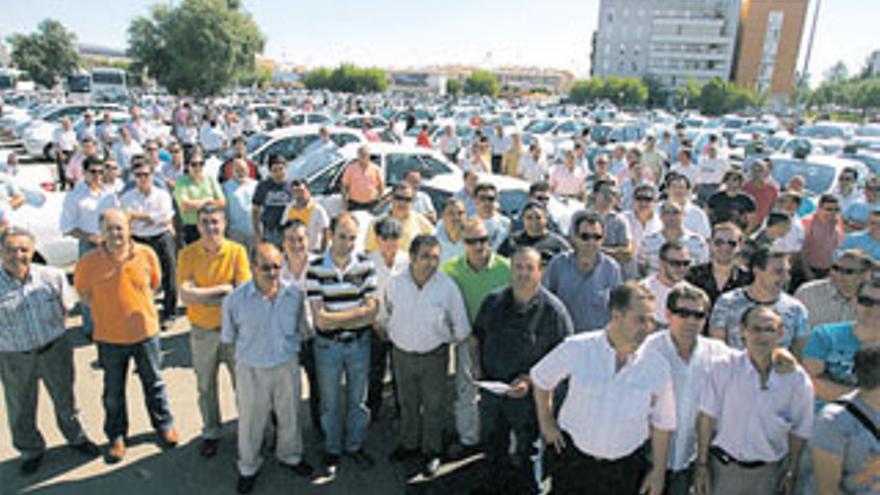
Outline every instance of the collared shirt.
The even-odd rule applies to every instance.
[[[633,243],[634,255],[638,256],[641,251],[643,238],[661,230],[663,225],[659,217],[656,213],[652,215],[648,221],[644,224],[637,218],[635,212],[631,210],[627,210],[623,214],[628,223]]]
[[[159,169],[157,170],[156,175],[160,177],[165,180],[169,180],[175,183],[179,178],[185,174],[183,164],[179,168],[175,166],[170,162],[163,162]]]
[[[474,324],[474,333],[480,344],[481,368],[485,379],[510,382],[521,375],[527,374],[534,365],[564,339],[573,334],[573,325],[566,309],[559,299],[543,287],[539,287],[537,294],[529,301],[524,304],[518,303],[515,299],[512,288],[508,286],[494,291],[484,300]]]
[[[234,179],[225,181],[221,186],[227,201],[226,205],[228,220],[228,227],[230,231],[248,234],[253,233],[252,217],[251,213],[252,209],[252,203],[257,184],[256,180],[246,177],[241,183]]]
[[[119,201],[122,208],[128,211],[146,213],[152,220],[152,225],[138,219],[131,222],[131,234],[138,237],[150,237],[159,235],[170,230],[168,223],[174,216],[174,210],[170,194],[164,189],[153,187],[148,196],[144,195],[139,188],[135,187],[120,195]]]
[[[713,362],[700,395],[700,411],[716,420],[716,434],[711,444],[720,447],[739,461],[753,461],[778,462],[789,453],[789,433],[806,440],[812,433],[814,392],[808,374],[799,366],[792,372],[780,374],[771,368],[766,385],[762,386],[760,376],[746,351],[731,351],[729,355]]]
[[[577,253],[573,251],[557,255],[546,268],[543,278],[543,285],[563,302],[571,317],[576,333],[600,329],[607,325],[610,320],[610,311],[608,307],[611,290],[623,282],[620,267],[614,259],[602,253],[598,253],[598,258],[591,271],[583,274],[577,263]]]
[[[35,350],[55,340],[65,332],[65,312],[73,308],[76,297],[62,270],[54,267],[32,264],[25,279],[21,282],[9,275],[4,269],[0,268],[0,352],[19,352]]]
[[[462,296],[455,282],[446,274],[440,271],[435,272],[422,287],[417,287],[410,269],[406,269],[389,280],[384,296],[385,306],[389,314],[388,329],[389,338],[395,347],[408,352],[425,353],[433,350],[447,343],[463,341],[472,331]]]
[[[62,233],[68,233],[77,228],[91,235],[100,234],[99,217],[99,204],[109,191],[103,187],[94,192],[86,182],[79,182],[64,198],[60,223],[60,229]]]
[[[555,193],[566,196],[578,196],[584,193],[586,174],[582,169],[576,166],[571,170],[564,164],[560,164],[553,168],[551,173],[549,182],[551,187]]]
[[[182,175],[176,182],[174,192],[174,198],[177,202],[180,209],[181,222],[185,225],[195,225],[197,221],[197,211],[194,210],[188,211],[183,208],[184,201],[209,199],[216,200],[225,200],[225,197],[217,181],[213,177],[203,176],[200,181],[195,181],[191,175]]]
[[[433,234],[435,230],[434,225],[423,215],[412,210],[407,217],[402,220],[399,220],[402,228],[399,244],[399,250],[408,252],[412,241],[415,237],[421,234]],[[364,248],[365,252],[369,253],[378,249],[378,241],[375,233],[374,226],[383,217],[378,217],[369,226],[366,234]]]
[[[723,294],[717,301],[713,308],[709,323],[710,327],[723,329],[726,335],[725,339],[728,345],[736,349],[744,349],[745,345],[740,327],[742,314],[748,309],[759,304],[754,299],[750,299],[745,286]],[[785,329],[785,334],[778,344],[787,348],[791,347],[793,340],[809,336],[809,328],[807,324],[808,314],[806,307],[799,301],[793,297],[783,292],[771,305],[782,318]]]
[[[554,389],[563,379],[568,379],[568,392],[559,412],[559,426],[571,436],[577,448],[582,452],[601,459],[616,460],[631,454],[649,439],[652,427],[661,430],[673,430],[676,424],[675,401],[669,367],[663,358],[655,353],[645,353],[641,348],[628,358],[622,368],[616,369],[616,350],[612,347],[606,330],[572,336],[556,347],[530,370],[531,379],[535,386],[545,390]]]
[[[548,167],[547,162],[542,158],[535,160],[529,152],[521,157],[518,169],[518,176],[531,183],[546,180]]]
[[[325,209],[312,199],[304,208],[297,208],[295,201],[292,201],[287,207],[282,217],[283,222],[296,219],[306,226],[308,247],[309,251],[317,253],[321,251],[323,239],[326,231],[329,227],[330,221]]]
[[[77,139],[76,134],[73,129],[66,131],[62,128],[59,128],[54,135],[54,142],[62,152],[71,152],[77,147]]]
[[[808,324],[810,328],[829,323],[852,321],[856,319],[856,307],[852,299],[843,296],[829,279],[821,279],[808,282],[800,286],[793,296],[803,303],[805,307],[809,308]]]
[[[705,291],[709,297],[711,308],[722,294],[747,285],[751,282],[751,275],[735,263],[731,269],[731,273],[723,287],[719,288],[713,270],[712,261],[705,263],[691,266],[685,278],[689,282]]]
[[[129,169],[132,156],[144,154],[144,150],[138,142],[134,140],[128,143],[120,140],[115,143],[112,149],[112,154],[121,170],[125,170]]]
[[[839,220],[834,223],[818,221],[815,213],[806,217],[802,221],[805,233],[802,254],[805,261],[812,267],[823,269],[830,268],[834,252],[844,243],[843,221]]]
[[[361,253],[353,253],[345,266],[341,268],[334,263],[330,249],[324,255],[313,260],[309,264],[307,275],[307,296],[309,301],[322,303],[326,311],[331,312],[345,311],[365,305],[369,297],[374,297],[377,284],[374,265],[368,257]],[[321,329],[327,331],[333,329]]]
[[[373,163],[369,163],[366,168],[362,167],[358,162],[353,162],[346,167],[342,177],[342,183],[348,190],[349,198],[354,201],[361,203],[368,203],[377,200],[383,192],[381,189],[383,182],[381,169]]]
[[[653,273],[659,271],[659,255],[662,245],[668,241],[662,230],[646,236],[642,239],[642,247],[639,253],[638,261],[640,265],[647,268],[647,273]],[[683,228],[683,235],[676,240],[683,242],[687,246],[690,257],[692,263],[697,264],[704,263],[709,260],[709,248],[703,236]]]
[[[436,211],[429,195],[423,191],[415,191],[414,199],[412,207],[413,211],[423,215],[436,214]]]
[[[496,253],[509,234],[511,222],[509,218],[501,214],[496,212],[493,216],[487,219],[480,218],[486,228],[489,239],[490,248]]]
[[[711,238],[711,225],[708,216],[703,209],[699,207],[690,201],[686,201],[683,209],[684,215],[684,219],[682,225],[685,230],[693,232],[701,236],[705,239]]]
[[[450,275],[457,284],[463,296],[467,309],[470,323],[474,321],[481,305],[486,296],[493,291],[510,283],[511,275],[510,263],[508,259],[496,254],[492,254],[486,267],[479,271],[474,270],[468,262],[466,255],[454,258],[441,266],[441,270]]]
[[[178,287],[186,281],[192,281],[196,287],[211,287],[219,285],[229,284],[236,286],[243,284],[251,279],[251,273],[245,248],[241,245],[228,239],[224,239],[217,253],[210,253],[204,246],[204,241],[200,239],[184,247],[178,254],[177,269],[177,281]],[[209,305],[192,303],[187,305],[187,316],[193,324],[206,329],[219,329],[222,323],[222,314],[220,305]]]
[[[504,135],[499,135],[493,132],[489,137],[489,141],[491,149],[492,156],[501,156],[510,148],[511,144],[511,140],[510,136]]]
[[[301,339],[308,335],[309,331],[307,320],[304,292],[294,285],[282,282],[274,299],[268,299],[257,287],[254,281],[250,281],[237,288],[222,301],[222,327],[220,339],[223,343],[235,344],[235,360],[255,368],[269,368],[282,364],[300,350]]]
[[[406,270],[409,265],[409,254],[399,250],[395,251],[395,255],[390,268],[385,261],[381,251],[377,250],[370,254],[369,258],[372,262],[375,269],[376,283],[376,293],[380,295],[379,300],[379,311],[377,317],[377,323],[383,326],[387,325],[388,315],[384,296],[386,288],[392,277],[397,275]]]
[[[671,440],[667,468],[677,471],[684,469],[695,460],[697,452],[697,439],[696,428],[700,393],[711,370],[712,361],[728,354],[730,350],[724,343],[716,339],[697,336],[695,344],[687,361],[682,358],[668,330],[655,333],[649,336],[642,345],[642,351],[646,353],[657,353],[665,359],[670,368],[675,398],[676,427]]]
[[[668,295],[673,286],[668,286],[659,280],[659,273],[654,273],[639,281],[639,284],[648,289],[655,297],[655,320],[664,328],[668,326],[668,322],[666,316],[666,306]]]

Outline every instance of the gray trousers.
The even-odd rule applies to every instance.
[[[774,495],[781,475],[781,463],[772,463],[756,468],[744,468],[734,463],[724,464],[713,455],[711,461],[712,485],[712,495]]]
[[[456,396],[454,407],[455,424],[460,443],[467,446],[473,446],[478,444],[480,440],[480,428],[479,397],[478,390],[471,380],[473,365],[467,342],[462,342],[455,345],[456,372],[455,377]]]
[[[444,420],[447,416],[445,391],[447,386],[446,380],[449,363],[449,352],[446,344],[433,351],[423,354],[410,353],[393,346],[392,360],[401,414],[400,419],[400,438],[401,446],[410,450],[418,449],[427,454],[438,455],[442,450],[442,436]]]
[[[217,379],[220,363],[224,363],[235,387],[235,373],[234,346],[230,344],[224,344],[220,342],[220,330],[206,329],[193,324],[191,328],[190,339],[192,363],[197,379],[198,403],[203,422],[202,437],[206,439],[218,439],[221,431],[221,422]]]
[[[274,412],[277,419],[277,439],[275,446],[276,457],[283,463],[294,465],[301,461],[303,452],[301,424],[299,420],[299,406],[301,395],[301,384],[298,354],[294,354],[289,360],[277,366],[269,368],[255,368],[240,362],[236,362],[237,404],[239,412],[238,433],[239,471],[242,476],[251,476],[258,472],[263,462],[260,451],[269,422],[270,413]]]
[[[14,447],[27,459],[39,456],[45,449],[45,442],[36,425],[38,398],[38,383],[42,380],[54,405],[56,423],[69,444],[79,444],[86,440],[79,417],[74,395],[74,369],[72,348],[66,335],[62,335],[40,352],[0,352],[0,380],[3,384],[8,420]]]

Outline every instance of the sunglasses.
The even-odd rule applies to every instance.
[[[477,198],[481,201],[494,201],[496,200],[496,196],[480,196]]]
[[[261,264],[260,266],[259,264],[259,269],[263,272],[268,272],[280,270],[283,267],[279,264]]]
[[[577,233],[577,237],[583,241],[597,241],[603,239],[604,235],[603,234],[585,233]]]
[[[675,308],[671,310],[672,315],[673,314],[683,318],[689,318],[697,320],[701,320],[706,319],[707,315],[706,311],[700,311],[692,310],[685,308]]]
[[[857,304],[868,308],[872,308],[876,306],[880,305],[880,299],[875,299],[868,296],[860,295],[857,298]]]
[[[671,210],[663,209],[665,210],[661,210],[661,214],[666,215],[678,215],[682,214],[682,210]]]
[[[89,172],[88,173],[95,175],[100,175],[104,174],[104,169],[91,169],[87,171]]]
[[[691,264],[691,260],[679,260],[663,259],[663,261],[673,267],[678,268],[688,268]]]
[[[713,243],[716,247],[722,247],[726,246],[732,248],[736,247],[738,243],[737,241],[731,240],[719,239],[715,239],[714,238]]]
[[[635,199],[636,201],[645,202],[650,202],[654,201],[654,197],[652,196],[636,196]]]
[[[490,237],[486,236],[480,236],[482,237],[477,237],[464,239],[465,244],[474,245],[479,244],[488,243]]]
[[[393,197],[394,201],[409,202],[413,201],[413,198],[409,196],[395,195]]]
[[[204,162],[198,161],[196,162],[191,162],[190,165],[191,168],[196,167],[196,168],[205,166],[204,165]]]
[[[537,201],[542,202],[547,202],[551,199],[550,198],[549,196],[536,196],[533,198]]]
[[[757,334],[775,334],[778,330],[777,326],[768,325],[766,326],[747,326],[746,328],[751,332]]]
[[[146,178],[150,176],[151,174],[148,172],[140,172],[132,174],[137,178]]]
[[[849,268],[836,264],[831,266],[832,270],[840,273],[844,275],[851,275],[858,274],[863,272],[863,270],[859,268]]]

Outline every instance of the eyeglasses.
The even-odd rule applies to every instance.
[[[496,196],[478,196],[478,200],[483,201],[494,201],[496,200]]]
[[[675,268],[688,268],[691,264],[691,260],[677,260],[667,259],[661,258],[664,262]]]
[[[146,178],[150,176],[151,174],[148,172],[140,172],[132,174],[137,178]]]
[[[680,210],[665,209],[661,209],[661,214],[666,215],[678,215],[682,214],[682,211]]]
[[[779,328],[776,326],[771,325],[763,326],[758,326],[755,325],[751,326],[747,326],[746,329],[753,333],[758,334],[773,334],[777,333]]]
[[[840,273],[844,275],[850,275],[859,274],[865,271],[860,268],[850,268],[844,267],[838,264],[835,264],[831,266],[832,270]]]
[[[670,310],[672,314],[676,315],[683,318],[689,318],[697,320],[701,320],[706,319],[707,315],[706,311],[700,311],[692,310],[685,308],[675,308]]]
[[[466,244],[473,245],[487,243],[489,242],[489,237],[487,236],[482,236],[480,237],[467,238],[463,240]]]
[[[823,212],[824,211],[827,213],[838,213],[840,212],[840,208],[823,208]]]
[[[260,264],[259,267],[260,271],[265,272],[277,271],[281,269],[283,267],[279,264]]]
[[[149,151],[152,152],[158,151],[158,148],[156,147],[150,147],[146,149]]]
[[[180,148],[171,148],[170,151],[172,153],[177,153],[182,151],[182,149]]]
[[[393,198],[396,201],[406,202],[410,202],[413,201],[413,198],[409,196],[398,195],[394,195]]]
[[[857,298],[857,304],[868,308],[872,308],[876,306],[880,305],[880,299],[875,299],[868,296],[863,295],[859,295]]]
[[[713,245],[717,247],[722,247],[726,246],[732,248],[736,247],[738,245],[738,241],[732,240],[718,239],[714,239],[713,241]]]
[[[855,181],[855,179],[851,177],[847,176],[840,176],[839,179],[840,182],[850,182]]]
[[[100,175],[104,174],[104,169],[90,169],[89,168],[88,173],[95,175]]]
[[[654,201],[654,197],[652,196],[637,196],[634,198],[636,201],[645,202],[650,202]]]
[[[196,167],[196,168],[205,166],[203,161],[194,161],[189,163],[191,164],[189,165],[191,168]]]
[[[603,239],[604,235],[596,233],[577,233],[577,237],[583,241],[589,242],[590,241],[598,241]]]
[[[541,195],[543,196],[536,196],[533,198],[537,201],[542,202],[547,202],[550,200],[550,196],[545,196]]]

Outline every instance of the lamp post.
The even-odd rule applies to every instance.
[[[795,125],[799,124],[801,117],[801,87],[806,79],[806,75],[809,68],[809,64],[811,56],[817,23],[822,0],[816,0],[816,6],[814,13],[812,25],[803,67],[800,76],[800,80],[796,81],[795,92],[795,97],[794,101],[795,105]]]

